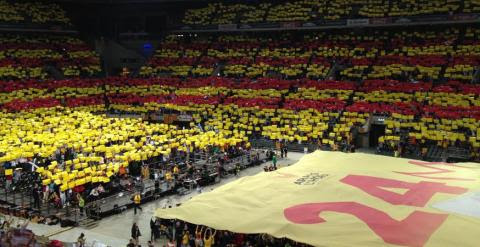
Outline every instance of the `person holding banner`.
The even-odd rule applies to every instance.
[[[202,238],[203,226],[199,228],[199,225],[196,226],[195,235],[195,247],[203,247],[203,242]]]
[[[207,247],[212,247],[212,246],[214,243],[214,239],[216,234],[216,230],[214,230],[212,234],[212,228],[208,228],[205,232],[204,239],[204,246]]]

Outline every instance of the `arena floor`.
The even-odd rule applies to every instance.
[[[88,230],[80,227],[71,228],[67,230],[62,228],[58,225],[54,226],[31,224],[28,228],[34,231],[35,234],[40,235],[51,236],[51,238],[66,242],[75,242],[80,234],[84,233],[89,244],[95,242],[114,247],[117,246],[125,246],[129,241],[131,233],[131,226],[135,221],[139,225],[142,236],[140,238],[140,244],[145,247],[150,237],[150,229],[149,222],[155,211],[158,208],[177,204],[189,199],[198,194],[198,191],[193,191],[189,194],[184,196],[179,196],[175,195],[142,205],[143,211],[134,215],[133,209],[127,211],[123,213],[106,218],[100,221],[97,227]],[[263,165],[242,170],[238,177],[231,177],[226,179],[222,179],[220,183],[210,186],[202,188],[202,192],[210,191],[220,186],[230,182],[240,177],[254,175],[263,171]],[[279,167],[287,166],[292,164],[299,160],[305,154],[290,152],[288,158],[284,159],[279,159],[278,164]],[[160,239],[154,246],[163,246],[166,242]]]

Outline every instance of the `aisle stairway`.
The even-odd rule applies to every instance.
[[[86,218],[79,221],[79,227],[81,227],[85,229],[92,229],[98,226],[99,225],[98,221],[90,218]]]
[[[433,146],[430,146],[427,152],[426,159],[429,161],[435,162],[439,162],[442,161],[445,155],[445,151],[443,148],[436,145],[431,145]]]
[[[110,39],[111,40],[98,40],[95,42],[96,46],[96,50],[99,52],[101,57],[105,64],[104,65],[107,75],[112,74],[118,73],[123,67],[129,67],[130,71],[134,73],[139,70],[142,65],[144,65],[147,60],[148,59],[135,51],[127,48],[123,46],[119,43],[115,41]],[[131,61],[135,62],[127,62],[126,60]]]

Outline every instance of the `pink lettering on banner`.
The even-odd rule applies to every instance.
[[[384,212],[362,204],[354,202],[327,202],[325,203],[312,203],[302,204],[290,207],[284,210],[284,216],[293,223],[298,224],[317,224],[327,222],[319,215],[325,211],[343,213],[353,215],[368,225],[367,226],[387,243],[408,246],[423,246],[434,232],[438,229],[448,216],[447,214],[442,214],[430,213],[419,211],[415,211],[406,218],[399,221],[394,219]]]
[[[353,175],[349,175],[339,181],[356,187],[373,196],[381,199],[393,205],[405,205],[421,207],[425,206],[435,193],[458,194],[462,194],[468,191],[466,188],[445,185],[444,183],[431,182],[421,181],[417,183],[413,183],[390,179],[369,176]],[[403,194],[396,193],[382,188],[392,188],[407,189],[407,191]]]
[[[451,167],[468,168],[474,168],[472,167],[460,166],[460,165],[444,163],[440,162],[431,162],[413,161],[409,161],[409,164],[411,164],[431,169],[434,171],[424,172],[403,172],[393,171],[396,173],[400,174],[413,176],[418,177],[432,179],[447,180],[468,181],[475,181],[475,179],[466,178],[452,177],[434,177],[428,175],[438,174],[441,174],[455,172],[455,171],[438,167],[435,167],[435,165],[447,165]]]

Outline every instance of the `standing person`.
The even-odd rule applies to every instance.
[[[139,238],[141,235],[141,233],[137,224],[135,223],[133,223],[131,230],[131,236],[137,246],[139,242]]]
[[[236,164],[235,167],[235,176],[238,176],[240,173],[240,169],[241,169],[239,164]]]
[[[274,169],[275,171],[277,169],[277,165],[276,167],[277,161],[277,157],[275,153],[274,153],[272,157],[272,161]]]
[[[5,186],[7,191],[10,191],[11,186],[13,178],[13,172],[10,172],[9,175],[5,174],[6,182]],[[12,162],[6,162],[3,166],[5,170],[5,173],[7,173],[7,169],[8,170],[12,171]]]
[[[178,179],[179,173],[180,172],[179,168],[177,164],[175,164],[173,168],[173,174],[175,179]]]
[[[213,234],[211,228],[209,228],[205,231],[204,240],[204,246],[207,247],[212,247],[212,246],[214,243],[214,239],[216,232],[216,230],[214,230]]]
[[[155,190],[155,194],[159,194],[160,190],[160,183],[157,177],[157,174],[155,177],[154,186]]]
[[[183,227],[182,226],[182,222],[178,220],[175,223],[174,235],[174,239],[177,247],[181,247],[180,246],[182,243],[183,232],[182,231]]]
[[[32,195],[34,200],[34,208],[40,209],[40,192],[37,184],[36,183],[32,191]]]
[[[152,217],[150,223],[151,232],[151,236],[150,240],[153,241],[155,241],[158,237],[157,230],[158,232],[157,228],[158,228],[156,224],[155,225],[154,217]]]
[[[284,146],[282,143],[280,146],[281,157],[283,160],[284,156]]]
[[[86,240],[85,237],[84,233],[81,233],[77,240],[77,245],[80,247],[84,247],[85,245]]]
[[[62,207],[65,207],[66,203],[66,196],[65,192],[60,190],[59,195],[60,199],[60,203]]]
[[[241,246],[243,245],[245,240],[245,236],[242,234],[235,234],[234,240],[235,246]]]
[[[189,246],[191,247],[195,247],[195,238],[194,234],[190,233],[189,242]]]
[[[189,243],[190,241],[190,234],[188,230],[184,230],[182,238],[182,242],[181,247],[190,247]]]
[[[47,203],[48,201],[50,191],[49,193],[49,187],[48,185],[44,185],[43,188],[43,203]]]
[[[175,247],[176,246],[174,240],[173,242],[172,238],[169,238],[166,246],[169,247]]]
[[[85,202],[81,195],[79,194],[81,193],[77,193],[78,206],[79,206],[81,216],[85,215],[84,214],[84,210]]]
[[[287,151],[287,146],[286,143],[283,147],[284,157],[287,158],[288,156],[287,155],[288,149]]]
[[[202,238],[203,228],[204,230],[203,226],[199,228],[198,224],[196,227],[195,234],[195,247],[203,247],[203,240]]]
[[[60,198],[57,193],[58,192],[53,192],[50,199],[51,199],[51,200],[54,204],[56,208],[60,208],[61,206],[61,202]]]
[[[139,192],[137,192],[134,196],[134,213],[136,216],[137,210],[137,208],[141,210],[142,211],[144,210],[140,207],[141,201],[141,196]]]

